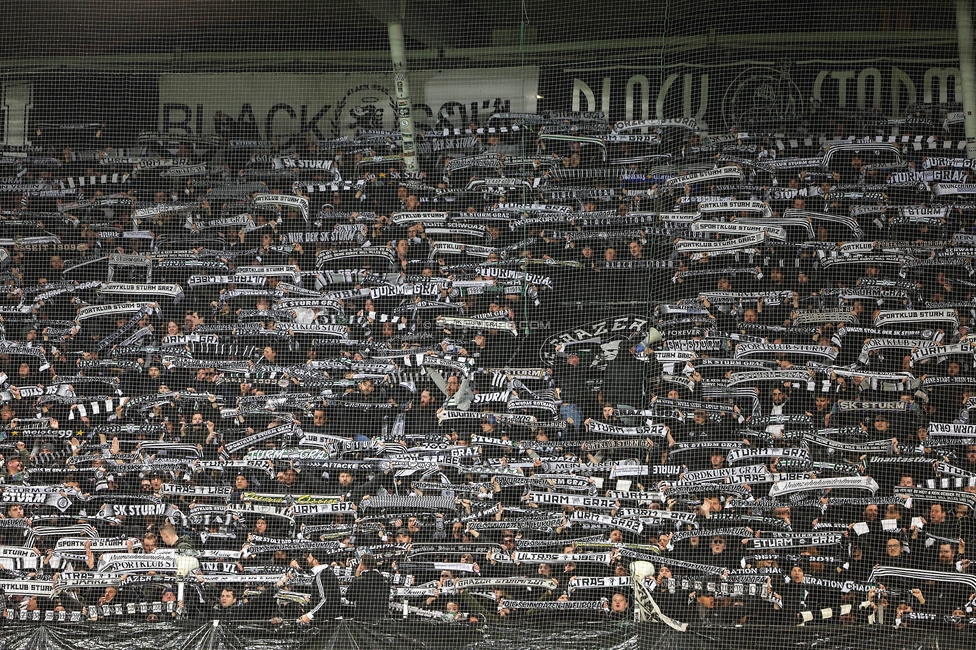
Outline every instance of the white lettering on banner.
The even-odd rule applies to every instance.
[[[634,75],[626,82],[625,110],[626,120],[631,124],[630,128],[641,128],[633,125],[637,121],[647,122],[650,117],[651,85],[646,75]],[[682,118],[694,118],[694,122],[684,124],[676,120],[666,120],[659,126],[697,126],[704,118],[708,105],[709,74],[701,74],[699,80],[699,105],[696,111],[692,114],[693,75],[687,72],[683,77],[682,93],[683,97],[683,107]],[[593,91],[582,79],[574,78],[572,90],[572,102],[573,110],[581,110],[581,95],[586,98],[588,110],[595,110],[596,98]],[[661,86],[657,94],[655,104],[655,119],[664,120],[664,110],[665,100],[675,81],[679,78],[679,74],[671,73]],[[611,77],[603,77],[602,84],[601,110],[608,115],[611,109]],[[628,127],[627,122],[621,127],[618,123],[617,130]],[[637,96],[641,97],[638,104]]]
[[[670,73],[657,86],[654,81],[661,76],[651,67],[634,75],[622,69],[614,72],[627,76],[573,77],[570,86],[565,87],[563,98],[575,110],[601,110],[609,116],[624,116],[625,121],[614,125],[616,131],[632,128],[659,128],[672,122],[679,127],[679,120],[692,118],[698,128],[709,130],[705,117],[721,110],[728,128],[751,109],[757,111],[794,111],[803,98],[812,97],[825,107],[836,108],[879,109],[890,118],[902,118],[907,107],[916,102],[942,102],[961,101],[960,69],[951,61],[927,59],[906,59],[904,63],[887,68],[839,62],[839,69],[823,69],[815,62],[804,63],[794,62],[789,67],[757,66],[748,61],[730,64],[742,71],[733,73],[726,85],[716,79],[729,74],[729,62],[723,61],[720,70],[706,65]],[[569,75],[582,74],[584,70],[567,69]],[[712,124],[711,131],[718,132],[718,125]]]
[[[40,557],[31,547],[30,549],[10,546],[0,547],[0,567],[8,569],[36,569],[40,561]]]
[[[873,108],[882,108],[882,73],[878,68],[868,67],[859,71],[849,70],[819,71],[813,86],[813,98],[822,101],[823,87],[828,77],[837,85],[836,89],[839,107],[843,108],[848,106],[847,80],[856,79],[856,105],[858,109]],[[954,94],[954,101],[961,101],[960,70],[955,68],[930,67],[923,75],[923,101],[928,103],[935,101],[948,102],[949,77],[953,78]],[[908,97],[908,105],[917,100],[917,90],[915,82],[908,74],[893,65],[890,72],[889,83],[885,84],[891,88],[891,115],[901,115],[899,96],[903,85]],[[938,80],[939,100],[933,100],[934,80]],[[872,99],[868,104],[868,80],[871,81]]]
[[[261,194],[255,196],[253,200],[256,205],[284,205],[293,207],[302,211],[304,217],[307,218],[309,211],[309,204],[307,199],[303,197],[288,195]]]
[[[673,177],[664,182],[666,187],[678,187],[695,183],[723,178],[733,178],[742,180],[742,170],[735,166],[726,166],[717,169],[695,172]]]
[[[929,435],[965,437],[976,437],[976,425],[951,423],[941,423],[931,422],[928,427]]]
[[[0,587],[7,596],[30,596],[51,597],[53,594],[53,585],[50,581],[28,580],[0,580]]]
[[[886,324],[894,322],[898,323],[929,320],[958,322],[958,317],[952,309],[946,310],[905,310],[883,311],[879,313],[874,322],[875,327],[881,327]]]
[[[587,507],[594,507],[604,509],[616,508],[618,504],[616,500],[602,497],[593,497],[542,492],[530,492],[526,498],[534,503],[541,504],[569,505]]]
[[[396,132],[398,111],[388,73],[366,73],[352,76],[335,73],[316,74],[235,73],[229,74],[162,74],[159,79],[159,130],[163,133],[194,135],[224,135],[232,131],[235,138],[258,141],[284,139],[287,146],[299,142],[307,132],[321,140],[351,135],[358,129]],[[412,110],[418,132],[431,131],[449,121],[453,128],[466,128],[471,121],[483,125],[493,113],[510,111],[512,105],[532,114],[536,111],[540,68],[529,66],[514,75],[506,68],[412,71],[410,75]]]
[[[116,572],[121,573],[151,571],[175,571],[177,567],[174,557],[165,557],[141,556],[129,554],[102,554],[98,570],[100,572]]]
[[[329,160],[314,160],[304,159],[282,158],[280,159],[275,159],[275,165],[280,160],[281,166],[285,168],[315,169],[330,170],[333,168],[333,161]]]

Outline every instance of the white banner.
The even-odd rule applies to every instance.
[[[221,74],[162,74],[159,79],[159,129],[162,133],[205,135],[221,134],[232,139],[263,141],[306,132],[321,140],[351,135],[357,129],[396,131],[397,124],[392,74],[324,74],[225,73]],[[419,132],[434,130],[435,126],[465,129],[471,121],[483,127],[491,114],[497,112],[536,112],[539,67],[417,71],[409,74],[413,116]]]

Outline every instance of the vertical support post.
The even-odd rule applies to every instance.
[[[960,65],[966,144],[966,158],[971,159],[976,159],[976,61],[974,61],[973,27],[971,5],[972,0],[956,0],[956,9],[958,48]]]
[[[28,130],[29,116],[33,106],[32,88],[33,82],[29,79],[22,81],[12,81],[0,82],[0,119],[4,119],[2,144],[14,147],[27,146],[31,145],[31,135]]]
[[[393,66],[397,124],[402,136],[403,159],[405,171],[412,172],[420,172],[417,160],[414,138],[415,133],[407,75],[407,63],[402,25],[398,22],[388,22],[388,29],[390,48]]]

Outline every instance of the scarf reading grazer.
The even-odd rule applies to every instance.
[[[481,588],[524,588],[533,589],[537,588],[551,591],[557,588],[557,582],[548,578],[534,578],[524,577],[502,578],[479,578],[459,578],[455,580],[454,585],[455,589],[460,590],[467,590]]]

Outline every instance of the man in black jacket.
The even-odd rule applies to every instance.
[[[325,621],[333,619],[340,613],[341,603],[341,594],[338,580],[330,565],[326,563],[314,552],[310,552],[306,558],[308,564],[314,577],[313,582],[312,598],[318,600],[314,607],[305,614],[299,618],[299,622],[308,624],[314,621]],[[291,564],[297,568],[297,560]]]
[[[356,577],[346,592],[346,600],[355,605],[355,611],[354,618],[359,619],[374,619],[387,616],[389,611],[390,593],[390,586],[388,581],[377,569],[377,564],[375,559],[372,555],[366,554],[362,558],[356,572]]]
[[[228,586],[221,589],[217,604],[212,607],[212,616],[217,619],[224,620],[252,620],[267,619],[269,613],[274,611],[273,590],[262,590],[260,594],[246,599],[239,598],[237,592],[233,587]],[[273,623],[280,622],[276,619],[272,619]]]
[[[587,387],[587,370],[581,366],[579,354],[571,352],[566,355],[565,363],[555,365],[554,374],[558,386],[556,396],[563,401],[560,411],[560,416],[568,421],[574,434],[578,434],[583,422],[591,413],[595,412],[595,406]]]
[[[620,341],[617,355],[608,365],[605,372],[601,391],[605,405],[611,405],[619,409],[643,409],[643,378],[645,367],[635,356],[637,341],[625,338]],[[639,424],[639,418],[624,418],[624,423],[629,426],[635,426]]]

